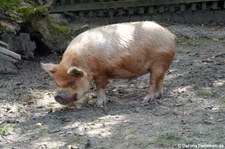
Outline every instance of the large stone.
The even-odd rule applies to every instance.
[[[0,58],[0,74],[16,74],[17,73],[17,69],[15,65],[11,62],[9,61],[5,61],[4,59]]]
[[[17,72],[17,70],[14,64],[20,60],[21,58],[22,57],[18,54],[11,51],[6,48],[7,46],[7,44],[1,41],[0,42],[0,43],[4,43],[3,44],[3,47],[2,44],[0,46],[0,74],[10,74],[14,73],[13,74]]]
[[[51,7],[53,3],[53,0],[38,0],[39,4],[42,5],[46,6],[47,7]]]
[[[8,31],[16,33],[20,28],[21,27],[17,24],[12,22],[0,20],[0,33],[2,33],[6,31]]]
[[[39,37],[44,44],[53,52],[60,51],[58,52],[63,52],[71,39],[71,29],[65,25],[60,24],[56,19],[50,17],[46,17],[42,18],[36,17],[38,18],[33,19],[31,25],[32,23],[32,31],[33,29],[36,34],[37,32],[42,36],[40,37]]]
[[[17,35],[13,32],[6,32],[1,36],[4,41],[8,44],[10,50],[17,53],[21,54],[23,58],[29,59],[27,58],[32,58],[34,57],[34,53],[33,53],[36,48],[36,46],[35,42],[31,41],[30,36],[29,34],[25,33],[21,33],[18,35]]]

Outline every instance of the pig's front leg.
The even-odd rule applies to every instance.
[[[145,106],[146,105],[151,101],[162,96],[163,92],[163,82],[165,75],[167,68],[168,70],[169,64],[167,63],[163,65],[161,63],[157,64],[156,62],[156,64],[152,66],[150,73],[151,73],[150,78],[150,87],[149,92],[144,98],[142,102]]]
[[[108,79],[104,77],[98,77],[100,78],[96,78],[95,81],[96,85],[97,97],[97,101],[96,103],[97,107],[104,108],[105,108],[106,100],[105,89],[108,83]]]
[[[97,94],[98,98],[97,96],[97,102],[96,103],[97,107],[104,108],[105,108],[106,100],[105,89],[99,89],[98,91],[97,89]]]

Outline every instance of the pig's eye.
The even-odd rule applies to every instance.
[[[68,82],[68,86],[71,88],[75,88],[76,87],[75,82],[76,81],[70,81],[72,82]]]

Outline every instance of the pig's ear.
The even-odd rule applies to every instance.
[[[86,72],[79,68],[75,66],[73,66],[69,68],[67,72],[69,75],[76,77],[82,77],[86,75]]]
[[[56,71],[56,69],[57,65],[52,63],[48,63],[44,64],[46,63],[41,63],[41,67],[51,76],[53,76]]]

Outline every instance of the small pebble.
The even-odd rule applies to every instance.
[[[38,127],[38,128],[43,126],[42,123],[36,123],[35,126]]]

